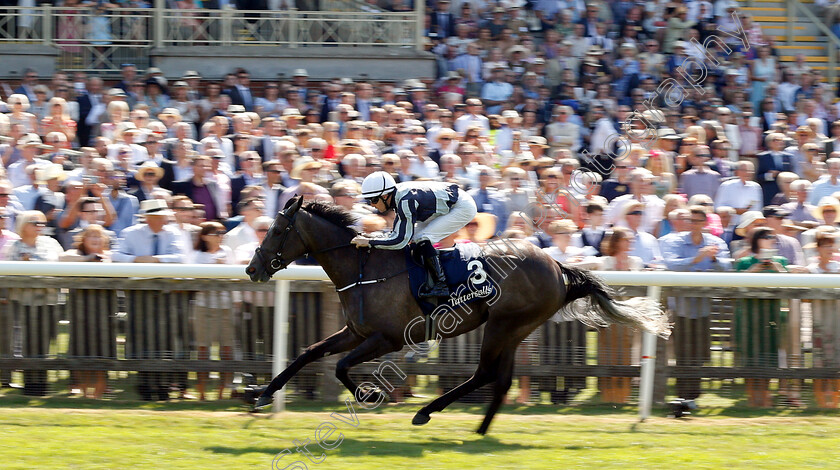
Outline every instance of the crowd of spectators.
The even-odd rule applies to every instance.
[[[247,70],[237,69],[217,83],[191,71],[174,79],[153,66],[142,77],[133,64],[123,64],[121,81],[107,87],[100,77],[58,73],[45,82],[32,69],[0,106],[2,177],[0,181],[0,217],[5,218],[3,259],[72,261],[246,263],[273,216],[293,196],[340,205],[358,216],[358,230],[386,231],[391,221],[359,199],[359,183],[370,171],[386,170],[399,181],[423,179],[454,181],[475,198],[480,215],[456,237],[474,242],[497,236],[529,239],[556,259],[597,269],[707,271],[712,270],[838,272],[837,214],[840,209],[840,107],[819,69],[809,67],[801,56],[793,64],[780,65],[770,37],[731,1],[658,2],[504,1],[500,3],[439,0],[428,5],[428,47],[437,57],[438,79],[385,83],[342,79],[314,82],[303,68],[294,70],[288,81],[253,84]],[[708,321],[708,302],[680,299],[678,329],[686,323]],[[691,83],[682,65],[688,57],[706,63],[703,83]],[[679,85],[666,95],[656,88],[669,81]],[[706,357],[689,346],[684,355]]]

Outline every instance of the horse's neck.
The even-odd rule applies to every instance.
[[[341,229],[322,219],[310,215],[307,220],[309,226],[303,228],[302,233],[307,234],[307,244],[314,251],[311,255],[323,269],[336,287],[342,287],[358,279],[358,268],[355,255],[356,249],[349,243],[353,236],[348,231]]]
[[[390,256],[394,256],[396,252],[389,250],[378,250],[371,248],[372,252],[361,251],[350,244],[353,235],[317,217],[309,217],[313,224],[305,229],[307,234],[311,234],[307,239],[308,246],[314,251],[312,257],[316,260],[337,288],[341,288],[358,281],[361,273],[365,279],[376,277],[386,276],[396,269],[393,263],[385,260]],[[376,259],[371,263],[367,262],[376,251]]]

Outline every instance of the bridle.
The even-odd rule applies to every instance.
[[[285,211],[281,211],[277,214],[286,219],[287,224],[281,235],[280,243],[276,251],[266,263],[267,256],[265,251],[261,247],[257,247],[255,252],[260,261],[263,266],[267,266],[272,270],[271,275],[285,268],[295,260],[283,260],[282,254],[286,243],[289,239],[289,235],[293,229],[301,242],[305,250],[304,255],[306,256],[318,254],[349,246],[352,244],[348,243],[316,251],[313,251],[308,245],[295,224],[296,218],[299,212],[298,210],[291,216],[287,215]]]
[[[282,257],[282,253],[286,243],[288,241],[290,232],[294,230],[297,234],[305,249],[307,254],[311,252],[304,239],[295,225],[295,222],[298,212],[297,210],[290,218],[283,210],[277,214],[282,216],[287,220],[287,224],[282,234],[280,243],[276,251],[270,259],[266,262],[265,250],[258,246],[255,251],[262,264],[269,267],[274,270],[274,273],[287,267],[294,260],[284,261]]]

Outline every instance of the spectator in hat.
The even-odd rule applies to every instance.
[[[17,141],[17,148],[21,158],[7,167],[6,171],[7,177],[15,188],[32,183],[32,178],[35,167],[46,166],[50,162],[39,158],[40,152],[41,140],[37,134],[31,133],[24,136]],[[31,171],[27,174],[27,167],[34,166]]]
[[[287,201],[303,192],[301,185],[303,183],[313,184],[317,175],[319,170],[323,167],[323,163],[307,156],[302,156],[294,160],[294,165],[290,175],[296,184],[285,189],[279,197],[278,203],[278,207],[284,207]],[[314,186],[316,194],[328,195],[328,190],[320,186]]]
[[[496,66],[493,70],[491,80],[484,84],[482,89],[481,98],[488,114],[499,114],[503,104],[509,100],[513,93],[513,86],[509,83],[505,82],[503,74],[505,70],[505,66]]]
[[[152,198],[152,192],[157,189],[161,189],[158,185],[164,174],[164,169],[156,164],[152,161],[144,161],[137,169],[135,175],[135,180],[139,183],[136,189],[129,191],[129,194],[137,198],[139,202]]]
[[[652,177],[648,171],[643,169],[637,169],[632,171],[629,184],[630,193],[616,198],[610,202],[607,212],[607,221],[616,225],[624,225],[622,219],[626,219],[627,209],[633,202],[642,204],[643,217],[633,220],[638,222],[637,228],[647,233],[652,233],[657,224],[664,216],[663,212],[665,204],[663,200],[651,193]]]
[[[160,82],[150,77],[145,83],[145,89],[143,103],[145,104],[150,115],[156,115],[169,105],[169,99],[163,87]]]
[[[780,206],[774,205],[770,205],[763,208],[763,214],[765,218],[765,226],[773,229],[776,233],[776,248],[780,256],[785,257],[792,264],[802,266],[806,264],[802,248],[799,241],[795,238],[783,234],[783,226],[784,220],[790,216],[790,212]]]

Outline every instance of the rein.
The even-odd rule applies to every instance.
[[[288,261],[284,261],[282,257],[282,253],[291,231],[294,230],[297,234],[306,252],[305,256],[314,255],[331,251],[341,248],[345,248],[353,244],[347,243],[316,251],[311,250],[295,224],[297,212],[290,217],[282,211],[278,213],[286,219],[288,223],[281,236],[281,241],[274,255],[270,260],[268,264],[275,272],[285,268],[294,260]],[[370,247],[367,252],[368,256],[363,256],[363,251],[358,248],[359,272],[359,277],[357,281],[340,288],[336,288],[336,291],[340,293],[355,287],[384,282],[408,271],[408,268],[385,277],[364,280],[364,268],[370,257]],[[256,254],[264,265],[266,256],[264,251],[260,246],[256,250]],[[360,297],[360,323],[364,321],[362,316],[363,309],[363,297]]]

